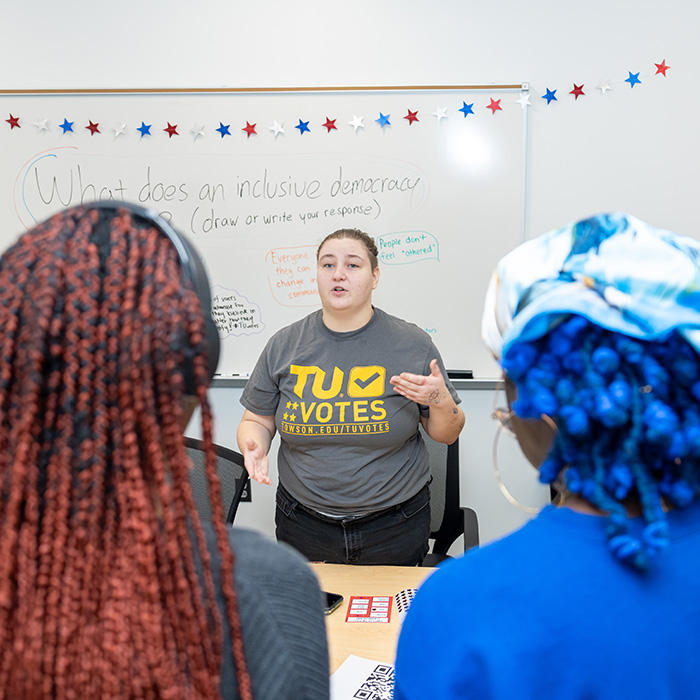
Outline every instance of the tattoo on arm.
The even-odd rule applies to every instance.
[[[428,398],[428,404],[438,404],[440,400],[440,391],[436,389],[432,392],[431,393]]]

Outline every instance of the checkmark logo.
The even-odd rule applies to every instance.
[[[376,372],[366,380],[359,379],[358,377],[355,381],[358,386],[363,389],[366,389],[371,383],[380,378],[381,375]]]
[[[382,396],[385,390],[386,368],[374,365],[373,366],[355,367],[350,370],[348,382],[348,396],[354,398],[364,398]]]

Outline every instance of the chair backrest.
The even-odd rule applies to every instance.
[[[221,486],[221,498],[227,524],[233,523],[242,494],[249,480],[243,457],[240,453],[220,445],[214,445],[217,458],[217,472]],[[203,441],[190,437],[185,437],[185,445],[193,466],[190,472],[190,483],[201,520],[211,522],[212,514],[208,485],[204,469],[205,463],[205,455],[203,447]]]
[[[433,555],[446,555],[450,547],[464,532],[464,515],[460,507],[459,464],[459,439],[450,446],[437,442],[428,436],[421,426],[421,433],[428,450],[432,480],[430,484],[431,498],[431,538],[435,540],[432,550]]]

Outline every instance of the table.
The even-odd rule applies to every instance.
[[[393,602],[390,623],[345,623],[350,596],[393,596],[405,588],[417,588],[434,569],[426,567],[374,566],[363,566],[336,564],[313,563],[309,565],[317,576],[322,590],[342,594],[344,599],[340,607],[325,617],[329,648],[331,673],[335,672],[350,654],[378,661],[394,664],[400,626],[396,606]]]

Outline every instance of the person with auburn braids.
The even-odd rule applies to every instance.
[[[0,258],[0,676],[0,698],[9,700],[54,698],[267,700],[328,697],[328,659],[320,587],[299,554],[253,533],[225,527],[216,472],[207,388],[218,358],[218,334],[212,320],[207,279],[201,261],[191,245],[156,214],[131,205],[97,204],[68,209],[21,236]],[[182,434],[195,406],[199,404],[213,514],[212,525],[199,521],[189,483],[187,457]]]
[[[700,649],[700,318],[700,244],[619,213],[595,216],[522,244],[499,262],[487,295],[483,327],[485,340],[503,366],[508,407],[493,412],[504,430],[511,430],[543,483],[554,484],[561,494],[559,506],[549,505],[517,532],[446,564],[425,582],[411,604],[402,628],[396,664],[395,699],[566,700],[687,700],[700,697],[700,684],[696,664]],[[426,649],[439,649],[439,661],[422,663]]]
[[[277,332],[266,345],[240,399],[246,409],[238,429],[238,444],[252,479],[269,484],[267,453],[277,431],[281,435],[278,456],[279,483],[276,496],[276,539],[289,543],[311,560],[353,564],[419,565],[427,554],[430,529],[430,471],[427,449],[418,428],[421,424],[432,439],[448,444],[455,442],[465,422],[459,398],[450,382],[437,349],[426,332],[373,306],[372,293],[379,281],[378,253],[373,238],[358,229],[341,229],[327,236],[317,250],[317,280],[321,309]]]

